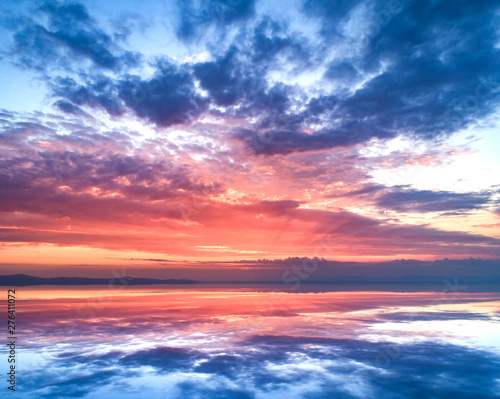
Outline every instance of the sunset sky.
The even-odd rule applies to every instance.
[[[500,258],[500,9],[498,1],[337,0],[333,1],[191,0],[53,2],[5,0],[0,7],[0,258],[2,271],[52,275],[85,275],[81,270],[117,267],[143,269],[207,265],[211,262],[314,256],[330,260],[371,262],[395,259]]]

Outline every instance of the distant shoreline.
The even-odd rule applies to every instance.
[[[95,286],[107,286],[111,288],[118,287],[122,288],[144,286],[169,286],[170,289],[181,288],[188,286],[194,289],[229,289],[289,293],[363,291],[414,292],[462,292],[466,293],[477,292],[500,292],[500,284],[493,282],[482,282],[458,281],[456,287],[451,286],[443,281],[413,282],[395,281],[371,281],[303,282],[297,287],[280,282],[205,282],[186,279],[161,279],[139,278],[129,276],[107,279],[101,278],[64,277],[45,278],[19,274],[0,276],[0,287],[37,287],[50,286],[54,288],[79,288]]]
[[[74,285],[102,285],[117,286],[121,285],[125,286],[132,285],[170,284],[195,284],[199,283],[198,281],[186,279],[161,279],[139,278],[128,276],[123,276],[111,278],[96,278],[74,277],[63,277],[45,278],[20,274],[14,275],[0,275],[0,286],[26,286],[49,285],[65,286]]]

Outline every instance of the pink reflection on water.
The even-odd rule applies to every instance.
[[[54,341],[65,343],[96,341],[103,345],[114,345],[119,335],[122,348],[139,345],[166,344],[176,346],[200,347],[204,349],[230,347],[252,335],[277,335],[344,338],[361,336],[377,340],[396,333],[400,336],[438,337],[446,334],[433,327],[433,320],[411,327],[394,329],[394,324],[387,323],[387,315],[402,314],[407,315],[397,322],[404,322],[408,325],[415,321],[413,315],[419,312],[426,312],[431,315],[440,312],[472,313],[487,314],[494,317],[500,309],[500,298],[498,293],[457,293],[444,298],[442,293],[428,292],[331,292],[294,294],[281,292],[254,292],[230,289],[205,290],[189,289],[169,289],[154,287],[129,287],[118,290],[110,290],[105,287],[88,287],[77,289],[36,287],[21,289],[20,318],[27,344],[31,346],[43,346],[43,342]],[[376,324],[385,327],[374,330]]]

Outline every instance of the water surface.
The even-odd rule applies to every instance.
[[[448,289],[421,292],[359,291],[312,289],[297,293],[280,291],[278,287],[223,286],[197,287],[148,286],[26,287],[18,289],[18,384],[15,396],[19,398],[146,398],[150,399],[185,398],[298,398],[500,398],[500,292],[464,292]]]

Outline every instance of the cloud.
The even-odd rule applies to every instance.
[[[326,366],[326,372],[344,373],[357,380],[358,384],[369,384],[372,395],[388,397],[392,395],[403,395],[407,396],[420,395],[424,392],[426,396],[449,397],[466,394],[471,396],[480,395],[490,398],[494,397],[494,386],[489,379],[498,365],[498,359],[492,354],[450,344],[427,342],[421,343],[385,345],[378,342],[350,339],[277,336],[256,336],[248,340],[246,344],[264,348],[269,352],[278,351],[307,354],[309,358],[330,359],[335,362],[350,359],[360,364],[375,367],[375,369],[353,367],[348,363],[340,367],[334,364]],[[316,385],[316,397],[331,397],[332,393],[337,390],[347,395],[342,379],[334,391],[331,384],[325,383]],[[478,361],[483,360],[481,370],[474,370],[474,377],[469,373],[470,369],[467,365],[472,361]],[[480,387],[475,383],[477,377],[486,385]],[[458,383],[449,385],[449,378]],[[432,377],[434,384],[427,383]],[[311,350],[307,347],[312,344]],[[388,352],[383,351],[384,346]]]
[[[79,84],[72,78],[67,77],[63,78],[54,78],[50,85],[54,97],[65,99],[56,101],[56,106],[63,111],[71,113],[82,113],[80,106],[87,106],[91,108],[101,108],[108,112],[110,115],[117,116],[124,114],[125,110],[123,103],[118,95],[116,84],[112,79],[103,75],[97,75],[92,77],[84,84]]]
[[[269,18],[264,18],[254,27],[244,31],[238,35],[238,40],[230,45],[228,49],[211,61],[203,62],[193,65],[194,76],[209,94],[209,99],[218,106],[229,107],[225,112],[234,117],[247,119],[251,114],[261,120],[261,125],[268,123],[267,118],[275,117],[279,114],[281,118],[284,112],[290,105],[292,99],[293,87],[282,82],[276,83],[271,82],[266,79],[266,74],[274,68],[281,68],[284,62],[288,62],[292,65],[303,67],[310,63],[312,55],[305,39],[296,33],[292,33],[286,25],[280,24]]]
[[[81,109],[79,107],[72,103],[64,100],[59,100],[54,103],[54,106],[63,112],[69,114],[87,116],[89,115]]]
[[[360,390],[379,396],[389,397],[399,395],[412,396],[423,393],[429,397],[461,397],[465,395],[488,398],[495,398],[495,387],[494,378],[500,362],[496,356],[486,351],[440,342],[425,342],[394,344],[387,342],[372,342],[360,339],[275,335],[258,335],[250,337],[234,348],[231,354],[214,354],[210,356],[190,349],[158,347],[133,352],[120,359],[120,367],[111,371],[101,370],[102,375],[94,381],[102,386],[111,385],[112,378],[123,377],[124,368],[147,366],[153,367],[160,377],[174,385],[171,397],[183,397],[201,394],[222,398],[253,398],[263,393],[292,396],[300,394],[316,398],[336,397],[347,398],[359,397]],[[89,382],[92,375],[70,377],[49,391],[55,397],[62,397],[70,388],[76,398],[90,388]],[[81,364],[99,366],[90,359],[78,358]],[[185,373],[185,378],[174,380],[169,377],[179,372]],[[210,374],[210,379],[195,378],[204,374]],[[196,366],[194,362],[201,359],[207,360]],[[470,370],[469,364],[479,365],[474,370]],[[455,384],[449,384],[450,378]],[[128,393],[126,386],[124,396]]]
[[[351,1],[347,0],[337,0],[333,1],[325,0],[305,0],[302,4],[302,10],[305,15],[318,19],[322,22],[320,30],[321,35],[326,39],[332,41],[337,41],[342,38],[341,28],[341,22],[347,18],[352,10],[361,3],[361,0],[355,0]]]
[[[186,368],[187,369],[191,368],[196,360],[202,359],[204,356],[199,352],[194,350],[174,347],[157,347],[152,349],[142,351],[138,351],[124,357],[119,361],[127,366],[134,366],[138,367],[146,365],[151,366],[164,371],[172,371]]]
[[[369,183],[357,189],[346,192],[327,194],[325,198],[357,197],[366,199],[368,201],[373,200],[375,206],[379,209],[387,209],[403,213],[409,212],[415,213],[441,212],[445,215],[460,215],[471,211],[485,209],[489,205],[494,203],[495,190],[490,190],[479,192],[461,193],[449,191],[438,191],[413,189],[408,186],[399,186],[387,187],[379,184]]]
[[[108,385],[112,383],[112,381],[118,379],[119,375],[116,370],[99,370],[98,372],[90,373],[80,373],[67,377],[63,377],[59,380],[48,384],[41,380],[37,381],[38,385],[29,384],[31,389],[42,388],[39,393],[39,397],[48,398],[79,398],[84,397],[88,394],[89,390]]]
[[[63,98],[55,103],[62,111],[73,113],[82,113],[81,107],[89,107],[97,110],[102,109],[112,116],[122,116],[127,110],[131,111],[139,118],[161,127],[189,124],[207,109],[208,101],[198,94],[189,70],[185,67],[174,64],[167,60],[158,61],[156,74],[151,79],[144,79],[137,75],[125,75],[119,79],[112,79],[102,74],[84,75],[84,83],[79,83],[71,78],[55,78],[50,84],[53,96],[57,98]]]
[[[68,70],[79,71],[77,76],[46,78],[58,109],[75,115],[85,112],[84,108],[103,109],[111,115],[120,116],[130,111],[140,118],[161,127],[191,124],[195,119],[210,115],[246,121],[240,129],[233,129],[231,137],[246,144],[254,154],[267,156],[316,151],[365,143],[374,138],[389,139],[402,134],[428,140],[444,137],[491,115],[499,104],[499,81],[495,2],[485,2],[475,6],[459,3],[452,10],[444,1],[433,2],[421,7],[414,2],[403,2],[390,6],[383,2],[306,2],[302,10],[311,20],[321,22],[320,38],[294,32],[288,24],[266,15],[256,16],[253,1],[240,0],[198,3],[182,0],[178,5],[181,22],[177,35],[190,40],[206,27],[240,23],[234,40],[217,46],[207,46],[211,53],[208,61],[178,64],[164,58],[156,63],[154,76],[146,79],[130,71],[141,61],[138,55],[122,49],[113,38],[101,29],[82,5],[74,4],[41,7],[49,19],[48,25],[33,23],[18,29],[15,35],[14,52],[24,65],[44,72],[47,60]],[[309,89],[286,81],[291,79],[299,82],[302,75],[323,70],[323,77]],[[80,70],[72,60],[72,56],[82,57],[98,67],[90,73]],[[332,58],[327,51],[335,46],[346,46],[345,54]],[[374,21],[380,25],[374,36],[362,31]],[[120,76],[105,76],[103,69],[124,73]],[[269,79],[277,71],[282,71],[283,79]]]
[[[168,126],[176,124],[188,124],[205,110],[208,102],[196,92],[193,80],[188,69],[182,66],[178,66],[166,60],[159,62],[158,68],[159,72],[151,80],[143,80],[137,76],[129,76],[117,84],[119,96],[129,108],[133,110],[138,117],[148,120],[159,126]]]
[[[329,194],[324,197],[328,198],[349,197],[357,196],[361,196],[369,194],[371,195],[376,193],[387,189],[387,187],[379,184],[370,183],[365,185],[361,188],[353,190],[346,193],[344,192],[337,194]]]
[[[453,321],[462,320],[490,320],[492,317],[479,313],[473,313],[452,311],[448,312],[395,312],[379,316],[380,319],[385,320],[399,322],[431,321],[445,321],[449,320]]]
[[[223,30],[227,29],[230,24],[246,20],[254,14],[254,0],[213,0],[198,2],[195,0],[179,0],[177,4],[180,22],[177,31],[177,36],[183,40],[193,40],[198,37],[210,27],[215,25],[219,29]]]
[[[139,54],[123,50],[113,41],[112,37],[96,26],[96,22],[91,18],[85,6],[79,3],[56,3],[47,1],[42,4],[38,11],[48,18],[48,23],[43,24],[31,19],[25,20],[19,24],[14,34],[13,51],[18,65],[43,72],[51,67],[66,70],[73,69],[75,59],[90,61],[95,67],[116,71],[136,66],[140,59]]]
[[[457,211],[468,211],[481,209],[491,201],[491,193],[459,193],[440,191],[406,189],[404,190],[390,190],[376,197],[376,203],[377,207],[389,209],[401,212],[417,212],[421,213],[434,212]]]
[[[214,388],[200,386],[198,383],[192,382],[179,383],[177,387],[183,396],[184,397],[192,397],[200,394],[206,397],[222,399],[253,399],[256,397],[254,393],[241,388],[218,387]]]
[[[491,114],[497,108],[499,101],[498,49],[496,44],[498,36],[494,16],[498,7],[492,1],[473,6],[461,3],[452,8],[445,2],[432,2],[423,7],[421,3],[412,2],[400,12],[390,16],[389,21],[382,25],[379,33],[365,41],[359,41],[357,52],[333,61],[325,76],[330,79],[337,75],[347,82],[360,75],[364,85],[347,91],[335,92],[310,98],[300,117],[303,128],[322,122],[323,126],[308,135],[296,129],[272,130],[266,134],[272,138],[262,144],[262,148],[254,148],[254,153],[268,155],[317,150],[362,143],[374,138],[393,138],[401,133],[426,139],[431,139],[455,132]],[[323,32],[335,31],[336,36],[328,36],[323,40],[335,43],[349,43],[349,38],[340,35],[339,22],[354,18],[353,11],[358,2],[316,2],[305,6],[307,12],[324,21]],[[374,8],[363,17],[366,23],[381,15],[385,2],[376,2]],[[236,136],[250,144],[257,139],[258,132],[243,132]],[[328,100],[328,106],[317,106]],[[358,36],[363,34],[361,24]]]
[[[345,61],[341,62],[333,62],[329,65],[327,70],[325,73],[325,78],[333,80],[338,80],[344,82],[351,82],[356,79],[359,75],[358,71],[353,67],[353,65]]]
[[[272,130],[262,134],[255,131],[247,130],[242,130],[233,136],[244,141],[252,148],[252,150],[258,155],[262,154],[267,155],[283,154],[284,155],[296,152],[301,152],[319,150],[340,146],[347,146],[357,144],[366,140],[366,138],[359,129],[363,129],[363,126],[350,126],[348,130],[338,131],[324,130],[311,134],[293,131],[278,131]],[[378,138],[388,138],[391,136],[382,134]]]

